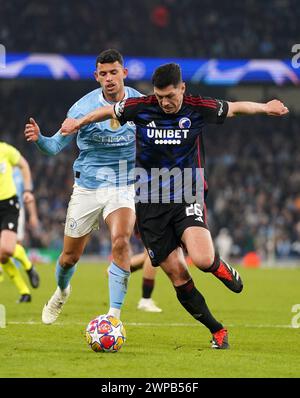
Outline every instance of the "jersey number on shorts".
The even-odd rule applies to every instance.
[[[192,204],[187,207],[186,208],[186,215],[189,216],[197,216],[196,220],[203,222],[203,212],[201,206],[202,205],[195,203],[197,204]]]

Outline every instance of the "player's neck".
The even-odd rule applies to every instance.
[[[181,101],[176,111],[174,112],[175,114],[179,112],[182,107],[183,101],[183,96],[181,100]]]
[[[103,91],[103,95],[106,101],[109,102],[118,102],[124,99],[125,95],[125,91],[123,88],[123,90],[115,94],[111,95],[108,94]]]

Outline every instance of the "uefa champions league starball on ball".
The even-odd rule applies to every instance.
[[[121,321],[113,316],[104,314],[105,315],[101,315],[90,321],[86,329],[86,338],[87,342],[94,352],[118,352],[123,345],[126,339],[126,334],[125,329]]]

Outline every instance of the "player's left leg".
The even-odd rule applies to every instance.
[[[2,263],[3,268],[13,283],[16,287],[20,295],[20,297],[18,301],[20,303],[26,302],[30,302],[31,300],[31,296],[30,291],[23,278],[20,272],[20,271],[13,261],[9,258],[6,263]]]
[[[137,308],[144,311],[149,312],[162,312],[162,309],[158,307],[151,297],[154,289],[156,273],[157,273],[157,268],[153,267],[150,258],[145,250],[145,256],[146,256],[143,267],[143,271],[142,292],[142,297],[139,302]]]
[[[186,247],[187,251],[193,262],[198,268],[205,272],[210,272],[220,280],[232,291],[236,293],[240,293],[244,287],[239,273],[231,266],[221,259],[219,255],[215,251],[210,232],[208,229],[198,226],[190,226],[184,230],[181,238]]]
[[[26,271],[32,287],[36,289],[39,285],[40,279],[38,274],[34,266],[28,257],[24,248],[21,244],[17,243],[13,254],[13,258],[14,258],[20,262],[23,267]]]
[[[17,244],[13,256],[15,259],[19,261],[25,270],[28,276],[30,283],[33,288],[38,288],[40,281],[39,275],[36,270],[34,265],[29,259],[23,246],[22,247],[22,242],[25,236],[25,211],[22,205],[19,212],[18,224],[17,235]]]
[[[56,265],[55,274],[57,283],[57,287],[54,293],[45,305],[44,305],[42,313],[42,320],[44,324],[50,324],[54,323],[60,314],[71,293],[71,287],[70,282],[76,268],[76,265],[80,258],[84,250],[90,234],[86,234],[86,235],[76,238],[64,235],[64,240],[63,249],[58,259]]]
[[[130,240],[133,230],[135,222],[135,213],[133,209],[128,207],[121,207],[111,212],[105,217],[105,221],[108,226],[110,232],[112,248],[112,261],[109,268],[109,284],[110,308],[108,314],[115,316],[116,318],[120,318],[121,307],[124,301],[127,290],[127,287],[130,274],[131,255]]]
[[[213,335],[213,340],[218,333],[218,337],[222,335],[222,338],[218,338],[219,343],[217,348],[228,348],[228,341],[227,332],[223,325],[214,318],[210,312],[203,296],[196,288],[188,271],[180,244],[179,234],[173,226],[180,226],[184,228],[185,212],[185,207],[175,204],[166,205],[137,203],[136,207],[137,217],[137,221],[143,242],[147,250],[153,266],[158,266],[160,265],[171,281],[176,291],[178,300],[185,309],[196,319],[207,327]]]
[[[212,334],[212,348],[221,349],[227,349],[229,348],[227,331],[222,324],[214,318],[207,305],[204,297],[196,287],[189,272],[181,249],[177,248],[163,261],[159,264],[171,281],[176,291],[177,297],[180,303],[185,309],[188,312],[197,320],[207,327]]]
[[[30,291],[22,277],[21,273],[12,260],[13,255],[16,247],[17,235],[15,231],[7,230],[2,230],[0,238],[0,262],[3,268],[17,288],[21,296],[18,302],[27,302],[31,301]]]

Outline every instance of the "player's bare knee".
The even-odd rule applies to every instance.
[[[78,254],[74,253],[63,253],[60,258],[60,264],[62,268],[70,268],[74,266],[79,261],[80,257]]]
[[[189,272],[185,269],[181,267],[177,267],[176,266],[169,268],[167,267],[163,268],[165,273],[171,281],[173,285],[178,286],[183,284],[187,282],[191,278]]]
[[[212,265],[214,261],[214,255],[206,254],[208,255],[204,255],[198,256],[197,257],[193,259],[193,263],[197,266],[196,267],[202,270],[204,270],[212,266]]]
[[[0,253],[0,262],[5,264],[8,260],[13,255],[13,251],[5,249],[2,249]]]
[[[125,236],[118,236],[113,238],[112,239],[112,251],[114,256],[123,256],[124,254],[128,254],[130,248],[129,243],[129,237]]]
[[[9,257],[10,256],[0,255],[0,263],[4,264],[8,261]]]

